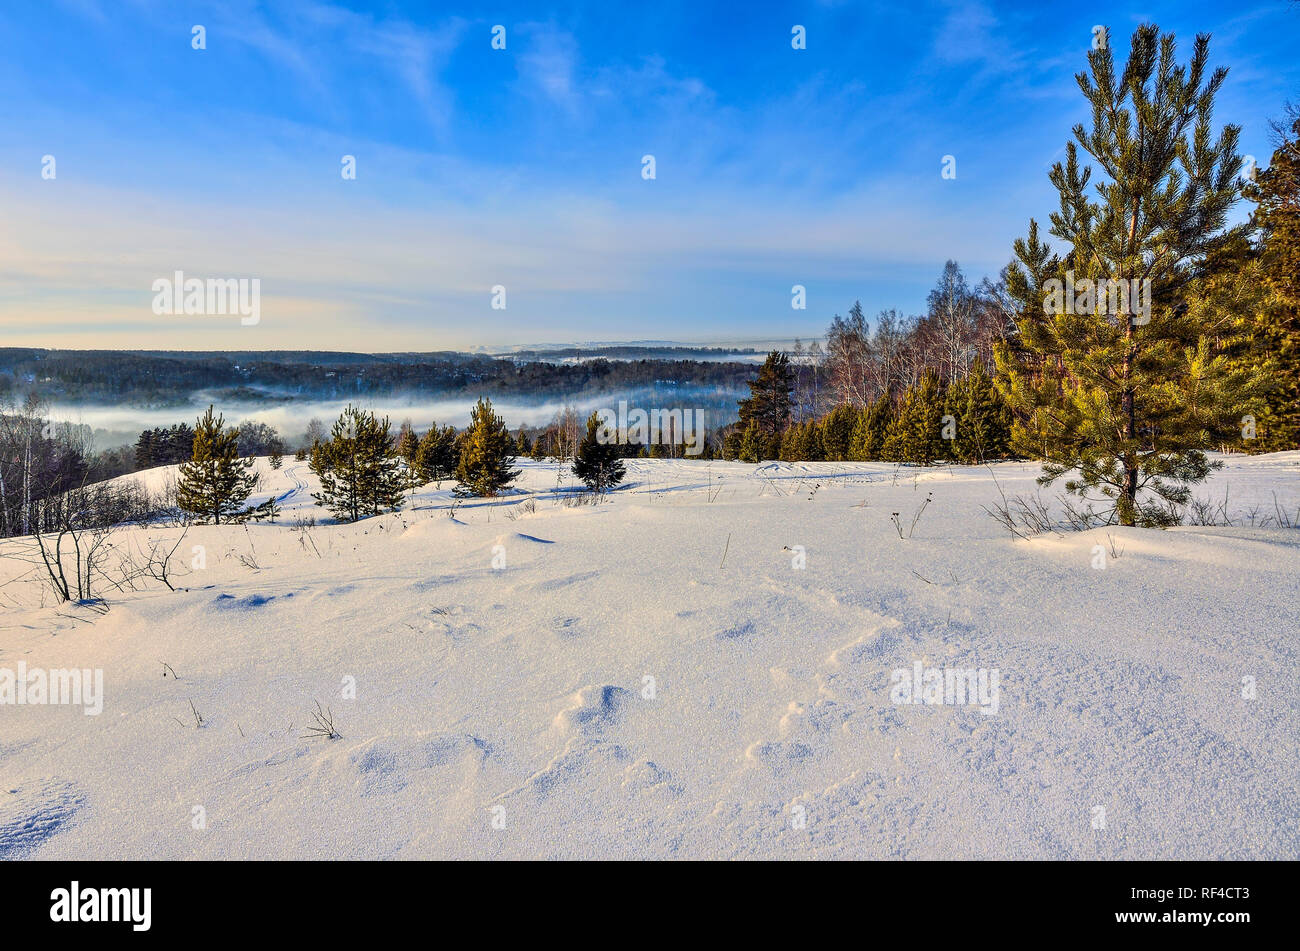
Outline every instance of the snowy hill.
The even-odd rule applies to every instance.
[[[0,547],[0,668],[102,668],[103,713],[88,717],[78,706],[0,705],[0,858],[790,857],[931,858],[1297,858],[1300,854],[1300,530],[1258,524],[1276,509],[1300,510],[1300,453],[1231,459],[1197,495],[1228,500],[1235,526],[1152,531],[1114,528],[1013,539],[982,510],[1006,494],[1033,492],[1034,465],[919,469],[852,463],[750,465],[667,460],[630,463],[628,483],[601,505],[564,505],[574,480],[553,465],[526,462],[516,495],[451,508],[450,483],[417,492],[412,508],[352,525],[333,525],[309,497],[316,480],[294,460],[263,480],[285,509],[277,524],[191,528],[178,553],[177,590],[110,594],[107,614],[45,600],[11,540]],[[995,703],[896,703],[894,672],[928,668],[997,671]],[[339,739],[308,736],[316,702],[330,711]],[[119,545],[178,535],[176,527],[121,531]],[[161,486],[167,470],[133,476]]]

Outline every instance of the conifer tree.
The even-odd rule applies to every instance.
[[[891,419],[884,442],[884,457],[890,461],[929,465],[944,455],[945,449],[942,437],[943,395],[937,374],[932,370],[927,370],[919,383],[907,389],[895,415]]]
[[[269,464],[273,470],[278,470],[282,467],[283,459],[282,454],[278,449],[271,452],[268,459]]]
[[[317,443],[312,452],[311,467],[321,481],[321,492],[312,494],[317,503],[329,508],[340,521],[350,522],[400,507],[406,484],[398,459],[394,457],[388,417],[377,420],[373,413],[349,405],[334,423],[328,440]]]
[[[860,416],[854,431],[850,452],[852,459],[858,461],[876,461],[884,458],[884,442],[892,417],[892,404],[889,394],[885,393],[872,402]]]
[[[792,407],[793,373],[788,357],[784,353],[774,350],[769,353],[756,378],[748,383],[752,395],[739,403],[739,429],[743,433],[753,421],[762,435],[780,432],[789,421]]]
[[[136,470],[148,469],[155,465],[153,439],[155,433],[151,430],[143,430],[138,438],[134,448],[134,457]]]
[[[1300,448],[1300,116],[1293,107],[1290,114],[1296,118],[1288,130],[1277,125],[1279,142],[1268,166],[1246,190],[1247,197],[1258,204],[1252,220],[1261,232],[1260,273],[1266,294],[1252,335],[1257,347],[1275,360],[1273,383],[1262,404],[1253,447],[1258,451],[1274,451]]]
[[[411,427],[407,426],[402,431],[396,447],[397,456],[412,467],[415,465],[419,447],[419,440]]]
[[[223,416],[214,415],[214,407],[210,405],[204,416],[198,419],[195,431],[191,461],[180,465],[177,489],[177,504],[181,510],[214,524],[239,520],[244,515],[244,505],[257,483],[252,460],[240,458],[238,451],[239,429],[225,429]]]
[[[756,463],[761,461],[764,448],[764,440],[757,420],[751,419],[741,434],[737,451],[737,458],[742,462]]]
[[[823,461],[825,457],[820,427],[815,420],[810,419],[799,427],[799,431],[797,439],[797,458],[802,461]]]
[[[1031,221],[1029,239],[1015,243],[1018,263],[1010,269],[1007,288],[1019,304],[1016,339],[995,348],[1000,390],[1019,417],[1014,432],[1018,450],[1043,459],[1043,485],[1065,476],[1067,491],[1110,497],[1121,525],[1161,525],[1174,520],[1173,507],[1190,499],[1189,484],[1203,480],[1211,468],[1204,451],[1229,434],[1263,382],[1256,373],[1232,365],[1190,308],[1178,306],[1196,260],[1216,241],[1239,190],[1238,126],[1227,125],[1214,139],[1211,109],[1227,72],[1221,68],[1207,75],[1208,35],[1197,36],[1189,64],[1177,64],[1174,37],[1146,24],[1133,33],[1128,62],[1117,77],[1110,41],[1089,52],[1089,70],[1076,77],[1092,108],[1092,129],[1076,126],[1063,163],[1055,163],[1048,176],[1060,195],[1060,210],[1051,215],[1052,233],[1070,247],[1060,260],[1038,242],[1036,222]],[[1101,182],[1091,185],[1092,168],[1079,165],[1081,146],[1103,172]]]
[[[458,463],[456,469],[457,485],[453,492],[459,497],[482,496],[490,497],[498,494],[519,476],[520,470],[512,468],[515,461],[513,442],[503,420],[493,410],[490,399],[480,397],[472,411],[470,427],[462,434]]]
[[[781,436],[780,460],[790,462],[801,461],[798,456],[798,426],[792,423],[784,429]]]
[[[837,406],[822,419],[821,426],[821,438],[824,456],[827,461],[844,461],[849,459],[853,434],[859,419],[859,412],[853,405],[845,403]]]
[[[1010,424],[1009,414],[990,376],[982,363],[976,363],[968,377],[950,384],[945,400],[945,414],[951,416],[954,424],[954,439],[946,440],[948,457],[958,462],[970,465],[1009,456]]]
[[[601,419],[598,413],[593,412],[587,421],[585,435],[578,447],[572,471],[591,491],[603,492],[622,481],[626,471],[621,455],[621,448],[615,441],[610,429]]]
[[[447,425],[440,428],[434,421],[419,443],[415,458],[415,464],[421,478],[427,481],[440,481],[454,475],[457,462],[457,434],[453,426]]]

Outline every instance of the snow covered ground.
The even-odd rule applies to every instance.
[[[1014,540],[981,510],[1007,494],[1033,491],[1034,465],[917,470],[870,464],[631,463],[628,484],[600,506],[560,504],[572,480],[552,465],[525,462],[520,495],[449,509],[449,484],[417,493],[413,508],[349,526],[330,524],[308,495],[316,480],[293,460],[265,480],[286,510],[277,524],[191,528],[179,553],[178,587],[111,597],[108,614],[53,603],[29,577],[1,587],[0,669],[103,669],[103,712],[95,717],[74,706],[0,705],[0,857],[64,858],[797,857],[886,858],[1300,858],[1300,530],[1249,526],[1249,517],[1300,509],[1300,452],[1231,460],[1198,495],[1227,499],[1237,528],[1111,529]],[[997,671],[996,704],[897,703],[893,671],[935,667]],[[339,739],[306,737],[316,701],[331,711]],[[0,584],[26,572],[12,541],[0,547]],[[119,545],[178,533],[162,528],[121,532]]]

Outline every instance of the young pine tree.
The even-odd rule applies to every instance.
[[[177,489],[177,505],[184,511],[214,524],[239,520],[244,514],[244,505],[257,483],[252,460],[240,458],[238,451],[238,430],[224,428],[224,417],[215,415],[211,404],[204,416],[198,419],[195,431],[191,461],[180,465]]]
[[[857,461],[876,461],[884,458],[884,442],[892,417],[892,404],[889,394],[885,392],[873,402],[860,414],[854,432],[850,450],[850,458]]]
[[[821,431],[823,451],[827,461],[844,461],[850,458],[851,447],[854,430],[858,422],[860,414],[857,408],[850,404],[845,403],[837,406],[821,420]]]
[[[408,466],[414,466],[417,457],[419,446],[419,440],[410,426],[406,426],[402,431],[397,442],[396,453]]]
[[[457,461],[456,450],[457,433],[449,424],[441,428],[434,422],[420,441],[415,456],[415,466],[424,481],[440,481],[454,475]]]
[[[1008,290],[1018,301],[1017,335],[996,348],[1000,390],[1019,417],[1013,433],[1017,450],[1043,459],[1042,485],[1066,476],[1066,490],[1087,496],[1097,493],[1113,500],[1120,525],[1160,525],[1172,522],[1176,506],[1190,499],[1190,484],[1203,480],[1211,468],[1204,451],[1229,436],[1264,381],[1257,372],[1232,364],[1192,308],[1179,306],[1196,261],[1215,241],[1239,192],[1238,126],[1228,125],[1214,138],[1211,111],[1227,70],[1220,68],[1207,76],[1208,36],[1197,36],[1189,64],[1177,64],[1174,37],[1145,24],[1134,33],[1127,63],[1117,76],[1110,42],[1089,53],[1089,70],[1076,78],[1091,106],[1092,129],[1076,126],[1063,163],[1055,163],[1048,176],[1060,195],[1060,210],[1051,215],[1052,233],[1071,248],[1062,260],[1038,241],[1037,224],[1031,220],[1028,241],[1016,241],[1017,263],[1009,271]],[[1101,182],[1091,183],[1092,167],[1080,167],[1079,146],[1090,155],[1102,172]],[[1126,288],[1124,301],[1097,284]]]
[[[519,476],[520,470],[512,468],[515,458],[514,451],[515,445],[502,419],[494,413],[490,399],[480,397],[473,410],[470,427],[462,434],[459,458],[456,468],[457,485],[453,493],[459,497],[481,496],[490,497],[498,494]]]
[[[766,441],[757,420],[751,420],[741,434],[737,450],[737,458],[742,462],[757,463],[762,461]]]
[[[933,370],[927,370],[920,382],[907,389],[895,415],[891,418],[884,441],[883,454],[887,460],[896,462],[929,465],[946,453],[945,443],[942,437],[942,421],[944,400],[939,378]]]
[[[373,413],[349,405],[335,422],[329,438],[313,447],[311,467],[321,481],[321,492],[312,494],[317,503],[329,508],[340,521],[350,522],[400,507],[406,484],[398,459],[394,457],[388,419],[378,420]]]
[[[625,476],[625,468],[620,447],[615,440],[608,426],[603,423],[598,413],[594,413],[587,419],[585,435],[579,445],[572,471],[592,492],[603,492],[622,481]]]

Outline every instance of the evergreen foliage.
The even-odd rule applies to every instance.
[[[257,483],[252,460],[240,457],[238,450],[239,430],[224,427],[224,417],[214,414],[214,407],[210,405],[204,416],[198,419],[195,429],[190,461],[180,465],[177,489],[177,504],[180,509],[200,519],[218,524],[240,520],[244,515],[244,504]]]

